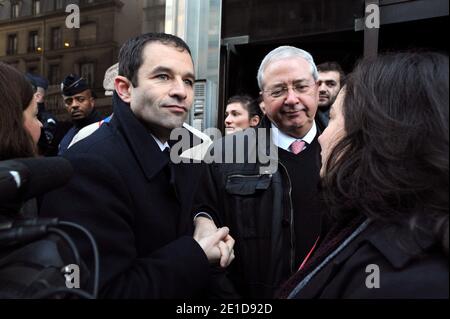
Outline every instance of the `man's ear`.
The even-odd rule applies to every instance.
[[[130,81],[125,77],[121,76],[116,76],[114,83],[115,90],[121,99],[126,103],[130,103],[131,101],[131,95],[132,85]]]
[[[261,110],[264,113],[262,114],[266,114],[265,105],[264,99],[262,99],[262,100],[259,104],[259,106]],[[259,92],[259,94],[262,98],[263,96],[263,92],[261,92],[263,91]]]
[[[251,127],[255,127],[259,125],[261,119],[258,115],[254,115],[250,120],[250,125]]]

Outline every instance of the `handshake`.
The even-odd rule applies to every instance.
[[[228,267],[234,259],[235,257],[233,248],[235,241],[229,234],[229,230],[228,227],[223,227],[218,229],[213,221],[206,217],[200,216],[195,218],[195,230],[193,236],[205,253],[210,263],[213,264],[219,263],[222,268]]]

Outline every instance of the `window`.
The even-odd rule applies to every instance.
[[[48,77],[50,85],[56,85],[60,83],[61,82],[60,75],[60,66],[57,64],[51,64],[53,65],[49,65],[49,72]]]
[[[81,64],[80,65],[80,76],[86,79],[87,82],[89,87],[93,87],[94,85],[94,73],[95,67],[94,63],[83,63]]]
[[[9,36],[8,34],[7,52],[8,55],[12,55],[17,54],[17,50],[18,44],[17,34],[10,34]]]
[[[62,47],[62,43],[61,28],[59,27],[53,27],[51,30],[51,48],[54,49],[59,49]]]
[[[20,13],[20,4],[18,3],[13,3],[11,6],[11,16],[12,18],[16,18],[19,17]]]
[[[63,0],[55,0],[55,9],[62,9],[63,7]]]
[[[33,0],[32,7],[32,11],[33,15],[39,15],[41,12],[41,1],[39,0]]]
[[[29,34],[28,52],[36,52],[38,49],[38,31],[31,31]]]

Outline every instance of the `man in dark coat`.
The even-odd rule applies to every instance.
[[[100,116],[95,109],[95,98],[85,79],[74,74],[69,74],[61,84],[62,97],[63,97],[65,106],[71,117],[73,125],[65,135],[61,141],[59,147],[58,155],[63,154],[67,149],[75,135],[84,127],[101,120]]]
[[[100,252],[100,297],[115,298],[188,298],[200,296],[210,283],[210,263],[219,262],[224,268],[233,258],[232,248],[233,242],[225,227],[212,234],[202,235],[201,225],[197,225],[193,238],[193,221],[190,210],[193,200],[193,189],[197,186],[200,167],[187,164],[173,164],[168,152],[171,142],[169,138],[171,130],[182,126],[193,101],[194,68],[189,49],[182,39],[170,35],[149,33],[127,41],[119,53],[119,75],[115,80],[115,91],[113,99],[114,117],[95,132],[69,149],[64,156],[70,160],[74,168],[74,176],[66,187],[48,194],[44,199],[41,209],[43,216],[55,216],[81,224],[91,231],[97,241]],[[77,237],[77,244],[81,246],[82,255],[92,270],[93,259],[88,243]]]
[[[316,116],[316,121],[321,131],[324,131],[327,126],[329,121],[330,109],[337,97],[337,96],[341,89],[345,84],[345,74],[340,65],[336,62],[325,62],[318,65],[317,66],[319,77],[318,83],[319,91],[319,97],[318,110]]]
[[[294,47],[281,47],[268,54],[262,63],[258,75],[258,80],[265,106],[266,116],[258,129],[250,128],[243,132],[229,135],[215,143],[210,151],[211,157],[204,160],[211,163],[205,170],[194,208],[197,218],[207,223],[206,214],[210,215],[218,225],[227,225],[230,229],[230,233],[236,240],[236,260],[230,268],[230,278],[238,293],[245,297],[256,298],[272,298],[279,287],[291,274],[295,273],[319,237],[322,211],[318,195],[318,189],[320,165],[320,146],[317,139],[319,134],[314,118],[318,103],[317,69],[310,54]]]

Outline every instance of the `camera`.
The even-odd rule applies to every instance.
[[[97,246],[93,237],[84,227],[74,223],[61,221],[56,218],[38,218],[36,198],[54,189],[65,185],[72,175],[73,170],[69,161],[60,157],[52,158],[35,158],[17,159],[0,162],[0,299],[45,299],[86,298],[93,299],[97,297],[98,285],[99,260]],[[85,288],[88,284],[90,275],[79,253],[75,242],[70,234],[74,231],[79,232],[89,239],[95,256],[94,277],[92,290],[88,293]]]

